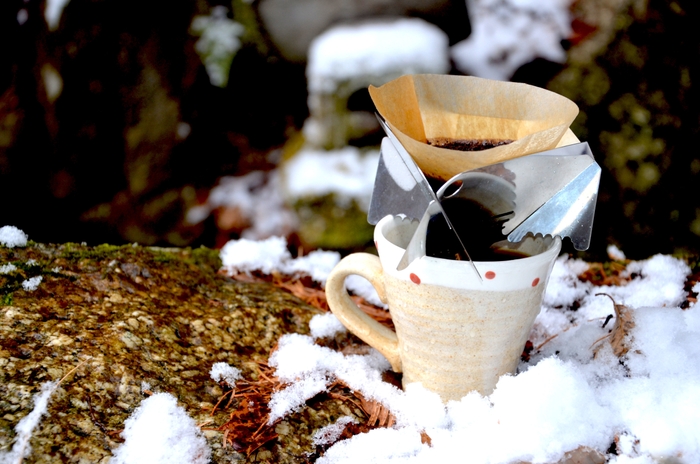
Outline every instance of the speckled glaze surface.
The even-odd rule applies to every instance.
[[[525,252],[529,257],[499,262],[475,262],[481,280],[469,263],[428,257],[419,258],[401,272],[395,269],[418,222],[395,216],[388,216],[377,224],[374,237],[380,257],[358,253],[343,259],[329,276],[326,291],[331,309],[349,330],[384,354],[397,372],[403,372],[403,383],[421,382],[425,387],[439,394],[444,401],[458,400],[473,389],[486,396],[492,392],[500,376],[514,371],[536,316],[539,312],[545,287],[554,262],[561,249],[561,240],[557,238],[529,238],[520,243],[506,246]],[[370,281],[387,304],[396,328],[395,333],[365,316],[348,297],[343,285],[346,277],[352,274],[361,275]]]

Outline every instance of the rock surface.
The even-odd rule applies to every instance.
[[[43,383],[65,378],[50,398],[48,411],[33,433],[25,462],[108,462],[114,449],[120,445],[124,421],[150,392],[171,392],[197,424],[211,423],[203,428],[215,462],[240,462],[246,459],[231,446],[222,447],[222,431],[215,430],[229,419],[227,412],[210,413],[224,391],[208,374],[213,363],[223,361],[242,370],[244,378],[257,379],[259,361],[264,363],[281,335],[290,332],[308,333],[308,321],[318,310],[270,284],[238,282],[216,272],[220,265],[217,252],[205,249],[159,249],[130,246],[43,245],[30,243],[27,248],[0,248],[0,305],[0,449],[8,450],[16,438],[15,425],[33,409],[33,397]],[[41,275],[41,280],[36,290],[25,290],[22,283]],[[288,452],[277,460],[295,462],[302,457]],[[286,423],[290,433],[298,434],[297,427]]]

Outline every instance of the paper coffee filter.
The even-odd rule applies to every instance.
[[[369,91],[376,108],[426,175],[446,180],[461,172],[554,148],[559,144],[578,112],[576,104],[561,95],[530,85],[463,76],[418,74],[403,76],[380,87],[369,86]],[[474,152],[454,150],[428,145],[427,140],[440,139],[515,140],[509,144]]]

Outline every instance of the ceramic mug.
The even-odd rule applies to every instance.
[[[366,253],[355,253],[344,258],[331,272],[326,283],[326,295],[331,310],[350,331],[383,354],[396,372],[403,372],[403,385],[420,381],[426,388],[439,394],[444,401],[458,400],[474,389],[485,396],[491,393],[501,375],[514,372],[536,317],[540,311],[544,291],[555,260],[561,249],[561,239],[557,237],[529,237],[515,245],[506,242],[506,247],[526,256],[505,261],[474,262],[478,275],[468,262],[422,256],[400,272],[396,268],[419,222],[399,216],[386,216],[376,225],[374,235],[379,257]],[[345,277],[353,274],[362,276],[371,282],[383,302],[387,304],[396,332],[380,324],[361,311],[350,298],[344,286]]]

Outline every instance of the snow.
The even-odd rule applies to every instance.
[[[611,260],[624,261],[626,258],[625,254],[618,247],[614,245],[609,245],[607,248],[607,253],[609,257]]]
[[[274,236],[263,240],[251,240],[245,239],[231,240],[222,247],[220,254],[223,269],[230,274],[243,273],[249,273],[259,271],[265,274],[280,273],[290,275],[308,275],[315,281],[324,285],[330,272],[340,260],[340,254],[336,252],[319,250],[314,251],[305,256],[293,258],[287,247],[286,238]],[[381,301],[374,289],[368,281],[358,276],[352,276],[346,280],[346,287],[355,294],[362,297],[372,304],[382,307],[386,307]]]
[[[223,268],[231,273],[242,272],[249,272],[259,270],[266,274],[270,274],[291,259],[291,254],[287,248],[286,240],[282,237],[275,236],[261,241],[257,241],[245,239],[233,240],[226,243],[220,252]]]
[[[309,326],[313,339],[328,338],[332,337],[339,333],[346,332],[346,328],[333,313],[326,313],[322,314],[316,315],[309,321]]]
[[[188,416],[184,409],[177,404],[177,399],[169,393],[157,393],[142,401],[140,405],[125,422],[125,426],[121,435],[125,441],[114,452],[111,464],[160,464],[208,464],[211,452],[204,437],[192,418]]]
[[[450,67],[447,35],[436,26],[417,18],[403,18],[393,21],[371,22],[360,24],[334,26],[315,38],[309,47],[307,70],[308,89],[310,93],[333,93],[340,83],[358,78],[364,81],[369,77],[379,78],[388,76],[397,77],[405,74],[422,73],[447,73]]]
[[[209,16],[202,15],[194,17],[191,26],[193,33],[200,36],[195,45],[195,49],[200,56],[204,64],[212,85],[220,87],[226,87],[231,64],[234,56],[241,46],[240,36],[245,32],[245,28],[241,24],[231,20],[227,17],[228,9],[223,6],[219,5],[213,7]]]
[[[379,398],[386,399],[392,398],[392,394],[400,392],[397,388],[381,380],[381,373],[390,367],[385,358],[374,350],[368,355],[344,355],[328,348],[315,345],[312,337],[299,334],[286,334],[279,341],[277,350],[271,355],[268,364],[276,369],[276,374],[280,381],[289,383],[288,387],[273,394],[269,403],[270,413],[269,424],[301,408],[306,400],[324,391],[337,379],[344,381],[353,389],[360,391],[369,399]]]
[[[390,368],[384,358],[372,349],[369,355],[346,355],[315,344],[313,339],[329,335],[337,326],[331,315],[314,317],[311,323],[312,337],[292,333],[282,337],[269,362],[286,388],[272,394],[270,423],[304,407],[306,400],[327,389],[337,379],[390,409],[398,421],[392,429],[376,429],[336,443],[319,459],[319,463],[368,462],[451,462],[466,457],[473,463],[555,462],[582,445],[604,454],[617,436],[619,456],[608,456],[615,463],[654,462],[672,457],[686,463],[700,462],[700,431],[696,426],[700,416],[700,366],[696,361],[700,355],[700,310],[679,308],[685,297],[684,282],[690,271],[685,262],[660,254],[645,260],[628,263],[629,283],[623,287],[599,286],[578,281],[577,275],[588,268],[586,263],[562,255],[556,262],[531,339],[538,347],[529,363],[521,362],[517,374],[503,376],[490,396],[484,397],[473,391],[460,400],[443,404],[439,397],[416,383],[407,385],[404,392],[381,380],[381,373]],[[630,336],[632,346],[622,365],[605,340],[600,341],[597,356],[593,357],[594,342],[609,333],[602,323],[608,314],[614,314],[610,298],[595,295],[602,292],[612,296],[617,304],[626,304],[633,312],[636,325]],[[421,431],[429,436],[432,444],[421,443]],[[576,300],[582,305],[575,311],[567,308]]]
[[[236,381],[241,378],[241,372],[238,368],[231,366],[226,363],[222,362],[214,363],[210,372],[210,376],[215,382],[219,382],[223,381],[227,383],[231,387],[235,386]]]
[[[28,235],[16,227],[7,225],[0,228],[0,245],[10,248],[19,247],[23,247],[27,245]]]
[[[32,411],[18,422],[15,428],[16,435],[14,444],[10,452],[6,452],[0,451],[0,464],[8,464],[21,463],[30,452],[30,439],[34,430],[47,411],[49,399],[58,386],[59,382],[54,381],[50,382],[46,382],[41,385],[40,390],[33,398],[34,407]]]
[[[251,224],[240,234],[243,238],[255,240],[263,239],[276,235],[290,234],[296,227],[296,216],[286,207],[280,184],[279,174],[276,170],[269,173],[254,171],[243,176],[226,176],[221,178],[218,183],[211,191],[205,204],[193,207],[187,213],[187,221],[192,224],[196,224],[206,219],[216,208],[237,208],[243,218]]]
[[[509,80],[519,67],[539,57],[555,62],[564,62],[567,55],[560,42],[572,34],[569,7],[571,0],[467,0],[468,9],[472,26],[471,36],[451,47],[451,54],[457,68],[462,72],[480,77],[502,80]]]
[[[357,421],[354,417],[348,416],[342,416],[334,423],[317,430],[312,437],[312,441],[315,446],[323,445],[335,442],[341,435],[348,424],[357,423]]]
[[[291,198],[319,197],[329,194],[334,194],[339,204],[348,204],[354,199],[364,211],[368,210],[374,183],[379,156],[379,150],[370,150],[363,152],[355,147],[349,146],[334,150],[317,150],[306,148],[301,150],[282,167],[286,190]]]
[[[33,291],[37,289],[39,285],[42,280],[42,276],[36,276],[25,280],[22,282],[22,286],[25,291]]]
[[[17,270],[17,268],[14,264],[10,263],[2,265],[0,265],[0,274],[8,274]]]

